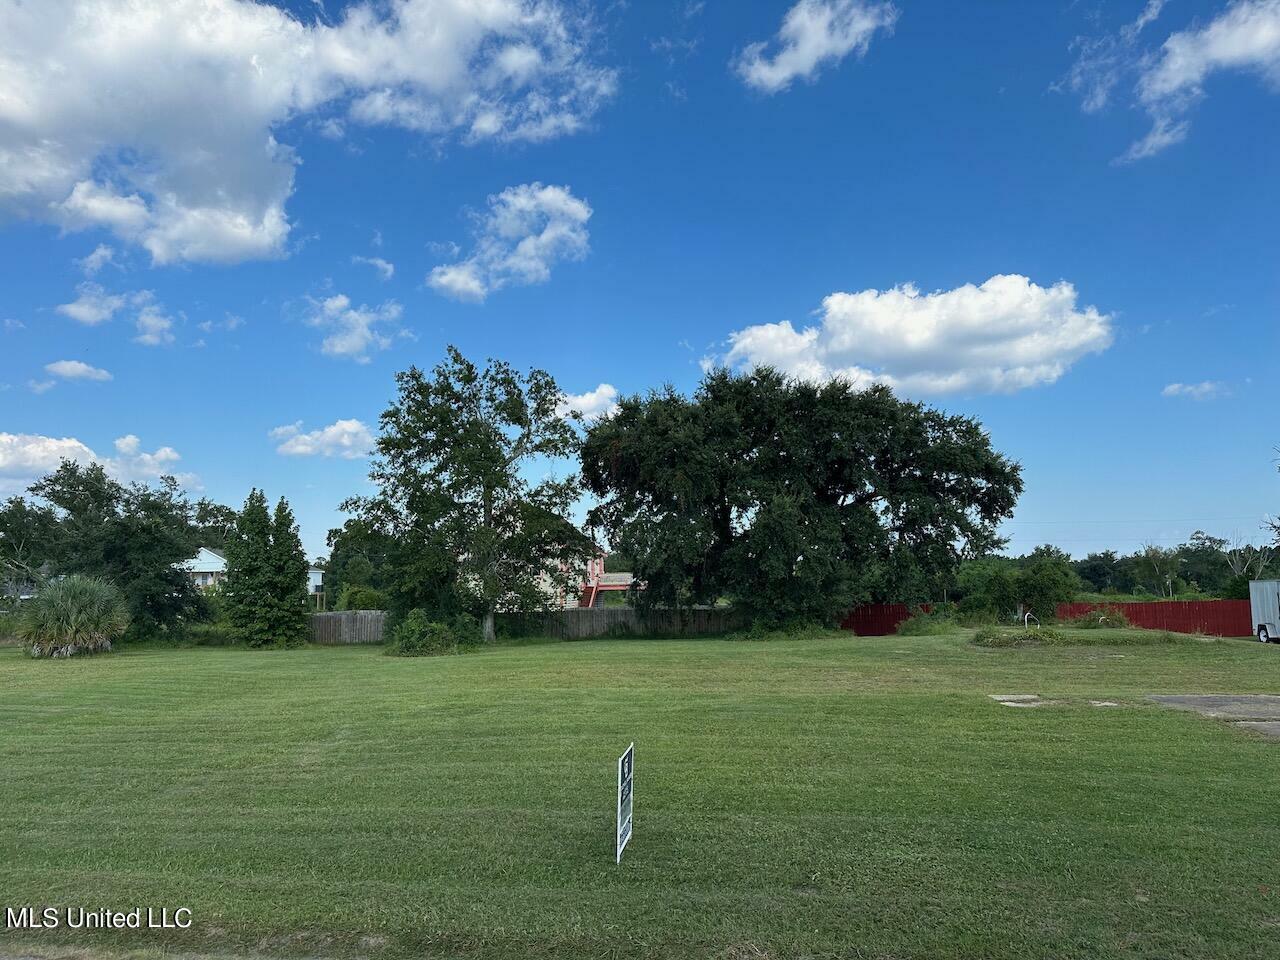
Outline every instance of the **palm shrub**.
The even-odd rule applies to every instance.
[[[108,651],[130,625],[126,601],[118,589],[105,581],[81,575],[72,575],[45,585],[36,597],[23,604],[18,613],[17,633],[34,657],[63,657]]]

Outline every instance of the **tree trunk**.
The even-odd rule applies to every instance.
[[[483,620],[483,641],[486,643],[492,643],[496,640],[495,625],[495,612],[493,608],[489,608],[485,612]]]

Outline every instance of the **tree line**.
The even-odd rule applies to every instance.
[[[254,489],[240,511],[204,498],[192,501],[173,477],[162,477],[155,485],[119,483],[100,465],[63,461],[57,469],[30,486],[27,497],[15,495],[0,505],[0,593],[11,603],[24,596],[61,600],[77,597],[120,606],[120,615],[112,617],[129,640],[180,640],[193,625],[224,619],[235,639],[252,646],[298,646],[306,641],[307,564],[291,509],[283,498],[269,515],[264,494]],[[229,565],[224,588],[211,592],[200,591],[182,565],[203,546],[224,551]],[[63,609],[60,620],[73,625],[78,611]],[[70,582],[68,589],[50,589]]]
[[[641,608],[733,604],[759,623],[834,622],[859,602],[954,600],[1005,612],[1013,605],[1039,609],[1084,592],[1239,595],[1249,579],[1272,571],[1270,549],[1233,545],[1200,532],[1176,549],[1149,547],[1125,557],[1106,550],[1076,561],[1052,546],[1015,559],[1003,555],[999,524],[1011,516],[1023,487],[1020,465],[997,451],[979,421],[902,399],[882,384],[859,390],[839,379],[816,385],[769,369],[708,371],[689,396],[667,386],[620,399],[615,409],[591,419],[566,406],[566,396],[545,370],[519,371],[499,359],[478,365],[450,346],[443,361],[428,371],[413,366],[395,376],[395,396],[382,414],[370,474],[374,492],[342,502],[349,520],[329,534],[325,589],[333,606],[383,605],[399,620],[416,610],[424,622],[473,624],[479,640],[495,638],[498,612],[534,611],[577,589],[586,560],[608,543],[611,569],[629,569],[638,585],[630,600]],[[239,510],[186,495],[171,477],[153,486],[117,483],[100,466],[66,463],[0,508],[0,569],[8,584],[84,572],[116,584],[126,597],[134,632],[165,633],[214,615],[224,618],[237,638],[254,645],[295,645],[305,638],[306,565],[292,513],[282,499],[273,511],[256,488]],[[229,567],[225,589],[212,597],[197,591],[179,565],[201,546],[224,549]]]

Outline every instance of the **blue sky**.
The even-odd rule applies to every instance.
[[[128,480],[174,471],[203,494],[238,505],[253,484],[294,503],[309,552],[320,554],[342,498],[366,490],[364,448],[402,367],[435,364],[450,341],[470,355],[542,367],[593,405],[668,382],[691,389],[705,362],[780,364],[798,375],[885,378],[903,394],[982,419],[998,448],[1023,462],[1027,489],[1008,531],[1016,552],[1050,540],[1073,552],[1179,542],[1197,528],[1259,540],[1261,519],[1280,504],[1272,409],[1279,301],[1280,1],[985,4],[824,0],[692,4],[418,0],[381,4],[250,5],[242,0],[153,0],[126,14],[124,0],[70,0],[39,5],[0,3],[0,161],[0,492],[14,492],[62,455],[99,459]]]

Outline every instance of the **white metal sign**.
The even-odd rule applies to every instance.
[[[622,853],[632,835],[633,819],[633,789],[634,743],[632,743],[618,760],[618,778],[616,836],[616,863],[620,863]]]

